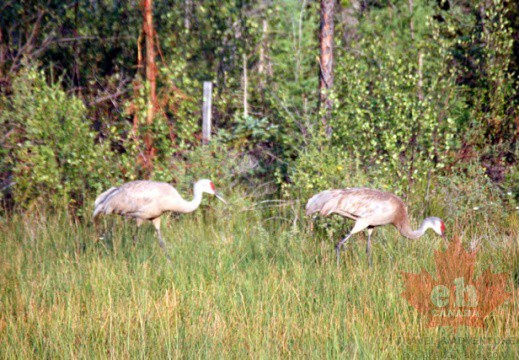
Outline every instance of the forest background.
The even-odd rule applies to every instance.
[[[406,198],[413,194],[454,200],[449,194],[462,194],[463,200],[454,206],[461,212],[479,205],[514,210],[519,198],[519,176],[517,171],[519,35],[519,13],[513,1],[337,1],[335,11],[333,86],[326,93],[332,109],[320,105],[320,72],[319,41],[321,3],[313,1],[157,1],[153,3],[154,48],[146,50],[142,3],[135,1],[4,1],[1,8],[0,31],[0,182],[2,211],[25,211],[42,206],[67,210],[80,215],[100,191],[111,185],[139,178],[162,180],[187,189],[197,177],[211,177],[224,189],[240,185],[250,189],[264,185],[263,194],[276,198],[306,198],[315,191],[336,186],[370,186],[390,190]],[[213,81],[213,137],[210,146],[201,147],[202,82]],[[146,51],[154,55],[155,92],[153,120],[148,120],[150,84],[145,63]]]

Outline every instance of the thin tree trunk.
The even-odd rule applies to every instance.
[[[184,16],[184,27],[187,31],[189,34],[191,27],[192,5],[192,0],[185,0],[184,3],[184,8],[185,12]]]
[[[295,71],[295,81],[298,82],[301,74],[301,61],[303,57],[302,53],[303,23],[304,19],[305,10],[307,6],[307,0],[303,0],[301,3],[301,8],[299,16],[298,24],[298,31],[296,35],[294,32],[294,48],[298,50],[295,55],[296,66]]]
[[[421,51],[419,49],[418,56],[418,97],[420,101],[424,101],[423,88],[423,55]]]
[[[423,76],[422,72],[423,66],[423,55],[421,51],[422,50],[418,50],[418,66],[417,73],[418,77],[417,90],[419,100],[423,102]],[[409,0],[410,25],[410,34],[412,41],[412,46],[415,46],[414,42],[415,38],[414,19],[414,0]]]
[[[3,78],[3,70],[6,56],[5,55],[7,51],[7,46],[4,45],[2,29],[0,27],[0,82]]]
[[[139,72],[143,67],[142,52],[142,48],[141,44],[143,35],[141,31],[137,40],[137,71]],[[139,112],[135,108],[133,111],[133,130],[132,128],[134,138],[137,144],[138,143],[139,129]],[[139,91],[142,85],[139,77],[135,77],[137,78],[133,82],[133,93],[134,99],[138,99],[139,95]]]
[[[410,30],[411,38],[413,41],[415,37],[414,34],[414,28],[413,11],[414,5],[413,0],[409,0],[409,4],[410,20]]]
[[[157,72],[155,60],[155,52],[152,7],[152,0],[144,0],[143,3],[144,18],[143,29],[146,41],[146,78],[149,87],[149,91],[147,105],[147,112],[146,123],[148,128],[144,136],[144,141],[146,149],[145,158],[146,156],[145,163],[148,173],[151,173],[153,166],[153,158],[155,151],[153,147],[152,135],[149,127],[152,125],[157,106],[156,87],[156,74]]]
[[[417,120],[409,145],[411,150],[410,161],[407,177],[408,177],[408,188],[406,194],[406,198],[409,193],[411,188],[414,183],[414,179],[413,175],[415,168],[415,162],[416,152],[418,144],[417,144],[421,131],[421,124],[420,120]],[[418,48],[417,58],[418,56],[417,78],[418,76],[417,85],[417,97],[420,102],[424,101],[423,86],[423,56],[422,51]],[[410,25],[410,33],[412,41],[411,46],[415,49],[415,38],[414,19],[413,15],[414,11],[414,4],[413,0],[409,0]]]
[[[323,114],[321,120],[326,132],[327,137],[331,137],[331,129],[329,122],[331,117],[332,103],[330,96],[330,92],[333,87],[334,78],[333,75],[333,48],[334,22],[333,18],[334,14],[334,0],[321,0],[321,15],[320,38],[320,82],[319,86],[320,94],[320,106],[323,111]]]
[[[73,78],[74,85],[76,88],[76,95],[81,98],[80,74],[80,67],[79,63],[80,53],[80,47],[78,41],[74,41],[73,46],[74,55]],[[74,6],[74,29],[73,31],[76,38],[78,37],[78,22],[79,2],[80,1],[76,0]]]
[[[267,80],[267,61],[266,57],[268,44],[267,39],[268,27],[268,23],[266,18],[262,18],[262,35],[260,47],[259,62],[258,67],[258,71],[260,78],[259,86],[262,91],[266,86]]]
[[[244,117],[248,117],[248,85],[247,64],[247,59],[246,54],[242,54],[243,60],[243,111]]]

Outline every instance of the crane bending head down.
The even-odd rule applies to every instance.
[[[411,229],[405,204],[399,197],[393,194],[375,189],[363,188],[348,188],[323,191],[310,198],[306,206],[306,215],[317,213],[326,216],[334,213],[351,219],[355,221],[355,225],[347,236],[336,245],[337,259],[339,263],[340,250],[344,243],[354,234],[366,229],[368,233],[367,249],[368,261],[371,266],[371,235],[375,227],[391,224],[395,226],[402,235],[410,239],[416,239],[423,235],[427,229],[431,229],[437,234],[443,237],[445,232],[445,224],[439,217],[429,217],[424,219],[420,227],[416,230]]]

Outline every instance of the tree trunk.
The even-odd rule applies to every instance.
[[[185,0],[184,3],[184,26],[185,30],[187,30],[188,34],[191,28],[191,14],[192,4],[192,0]]]
[[[243,114],[245,118],[248,117],[248,84],[247,63],[247,58],[246,54],[242,54],[243,62]]]
[[[0,82],[1,84],[4,80],[4,72],[3,70],[6,63],[6,55],[8,50],[8,46],[4,43],[2,28],[0,26]]]
[[[409,4],[410,20],[410,32],[411,38],[413,41],[415,37],[414,34],[414,22],[413,18],[414,4],[413,0],[409,0]]]
[[[331,137],[331,128],[329,124],[329,121],[331,117],[332,103],[330,96],[330,91],[332,90],[334,81],[333,74],[333,46],[334,24],[333,15],[334,17],[334,0],[321,0],[321,15],[320,38],[320,82],[319,86],[320,96],[320,106],[322,111],[322,116],[321,120],[326,132],[327,137]]]
[[[145,167],[150,175],[153,168],[153,159],[155,150],[153,146],[152,136],[150,128],[153,123],[153,121],[157,106],[156,87],[156,74],[157,72],[155,60],[155,52],[152,7],[152,0],[143,0],[143,11],[144,15],[143,30],[146,41],[146,79],[148,83],[149,89],[147,105],[147,112],[146,123],[148,127],[144,136],[145,150]]]
[[[262,34],[260,46],[260,50],[258,66],[258,72],[260,77],[259,86],[260,90],[265,89],[267,81],[267,61],[266,57],[268,45],[267,39],[268,27],[268,23],[266,17],[262,19]]]
[[[82,98],[81,90],[82,88],[80,82],[80,67],[79,60],[81,55],[80,52],[80,47],[78,41],[74,41],[73,46],[74,57],[73,74],[72,73],[73,84],[75,88],[76,96]],[[78,31],[78,24],[79,2],[80,1],[76,0],[74,4],[74,28],[73,33],[76,38],[79,36]]]

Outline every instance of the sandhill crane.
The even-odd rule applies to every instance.
[[[355,224],[348,235],[336,244],[337,261],[339,265],[341,247],[345,244],[352,235],[367,228],[368,237],[366,251],[369,263],[371,267],[371,236],[374,227],[392,224],[397,228],[401,235],[411,239],[416,239],[420,237],[430,228],[443,238],[445,230],[444,222],[440,218],[430,217],[424,219],[418,230],[411,229],[405,204],[398,196],[390,193],[368,188],[348,188],[343,189],[330,190],[319,193],[310,198],[306,206],[306,214],[310,215],[317,212],[325,216],[334,213],[355,220]]]
[[[194,196],[193,200],[189,201],[184,200],[175,188],[167,183],[154,181],[140,180],[126,183],[120,186],[111,188],[100,195],[96,198],[94,206],[93,219],[95,219],[101,214],[109,214],[113,213],[127,217],[136,219],[138,227],[146,220],[150,220],[153,224],[156,230],[160,246],[166,252],[166,257],[170,260],[166,250],[164,242],[161,235],[160,226],[160,218],[163,213],[169,211],[183,213],[188,213],[197,209],[202,201],[202,193],[208,193],[214,195],[222,201],[226,203],[222,196],[217,192],[212,181],[205,179],[197,181],[194,185]]]

